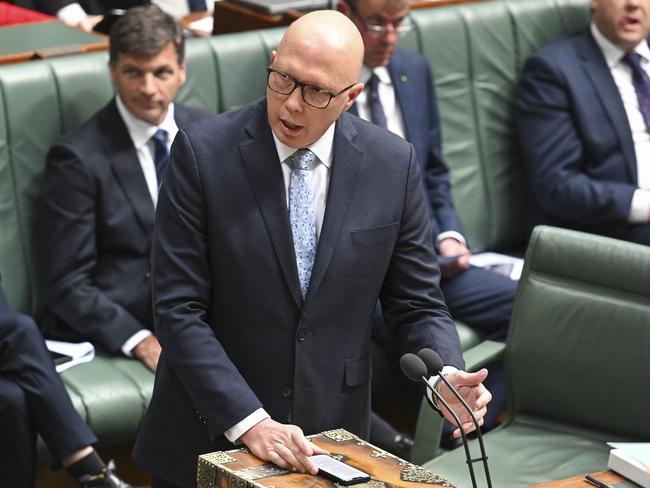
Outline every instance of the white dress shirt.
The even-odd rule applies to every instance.
[[[317,235],[320,236],[323,221],[330,178],[330,171],[333,160],[333,144],[335,124],[332,124],[318,140],[307,147],[317,156],[317,163],[312,170],[311,180],[312,194],[314,198],[314,212]],[[255,425],[265,419],[270,417],[264,409],[260,408],[224,432],[225,438],[234,443],[238,443],[241,436]],[[290,177],[292,169],[287,160],[299,148],[293,148],[285,145],[273,134],[275,145],[282,169],[285,189],[287,209],[289,205],[289,191]]]
[[[590,28],[595,41],[601,50],[617,87],[626,112],[633,138],[636,158],[638,181],[638,189],[634,192],[628,219],[629,223],[645,223],[650,221],[649,211],[650,207],[650,135],[644,121],[639,105],[632,79],[632,68],[622,60],[625,55],[625,51],[608,40],[598,29],[592,21]],[[645,39],[633,49],[641,56],[641,67],[650,74],[650,49]]]
[[[397,101],[394,86],[386,66],[382,66],[372,69],[364,64],[361,70],[359,81],[361,83],[367,84],[374,72],[378,79],[378,93],[387,122],[387,129],[406,140],[406,133],[405,126],[399,104]],[[364,91],[357,97],[356,104],[357,110],[359,117],[367,121],[371,121],[371,112],[366,91]],[[436,237],[437,242],[441,242],[443,239],[452,238],[466,246],[466,241],[463,235],[455,231],[442,229],[442,232]]]
[[[151,138],[159,128],[166,130],[168,134],[167,145],[169,149],[178,129],[174,116],[174,103],[170,104],[164,120],[159,126],[154,126],[134,116],[126,107],[117,93],[115,97],[118,111],[124,122],[133,144],[144,176],[153,205],[156,206],[158,197],[158,184],[154,159],[155,149]],[[143,340],[153,334],[147,329],[142,329],[130,337],[121,347],[122,352],[128,356],[132,356],[133,349]]]

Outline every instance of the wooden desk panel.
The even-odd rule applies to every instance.
[[[0,64],[19,62],[77,53],[82,53],[108,49],[108,38],[102,35],[87,33],[77,29],[69,27],[57,20],[43,22],[8,26],[0,28]]]
[[[288,25],[302,15],[301,11],[293,10],[288,10],[282,15],[272,15],[266,14],[228,0],[222,0],[215,3],[214,16],[214,27],[213,34],[219,34],[236,32]],[[453,4],[468,3],[473,3],[485,0],[415,0],[411,2],[411,9],[418,9],[439,7]]]
[[[578,476],[566,479],[535,485],[530,488],[587,488],[589,487],[594,488],[592,484],[585,480],[584,475]],[[622,483],[626,482],[625,478],[612,471],[608,470],[595,473],[591,473],[591,475],[601,481],[615,486]]]

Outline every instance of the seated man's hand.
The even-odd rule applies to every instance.
[[[474,373],[470,373],[463,371],[456,371],[445,377],[449,382],[460,394],[472,410],[479,425],[483,424],[485,415],[487,411],[487,405],[492,399],[490,392],[486,389],[482,383],[488,375],[488,370],[484,368],[479,371]],[[442,381],[438,381],[436,388],[445,400],[459,417],[461,421],[463,430],[467,433],[472,432],[476,428],[469,414],[457,398]],[[448,420],[455,426],[457,425],[455,420],[449,411],[442,404],[438,404],[447,420]],[[453,437],[457,438],[461,436],[460,428],[456,428],[453,433]]]
[[[72,26],[80,29],[86,32],[91,32],[94,28],[104,17],[100,15],[88,15],[83,18],[73,25]]]
[[[301,429],[295,425],[281,424],[267,417],[242,435],[240,439],[254,455],[263,460],[272,462],[282,468],[296,470],[303,473],[317,474],[318,470],[314,463],[307,458],[313,455],[329,453],[315,445],[305,438]]]
[[[471,253],[467,247],[464,244],[453,238],[444,238],[438,245],[440,256],[447,257],[458,257],[458,259],[452,262],[440,267],[442,276],[447,277],[453,276],[466,269],[470,266],[470,259]]]
[[[133,350],[133,355],[145,364],[151,371],[155,372],[157,367],[161,351],[161,347],[156,337],[151,334],[135,346]]]

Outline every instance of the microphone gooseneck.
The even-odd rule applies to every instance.
[[[439,355],[434,351],[427,348],[423,348],[418,352],[417,357],[422,360],[429,376],[433,376],[438,375],[439,377],[451,391],[453,395],[457,398],[469,414],[475,427],[481,453],[481,459],[483,462],[488,487],[492,488],[487,460],[487,456],[485,450],[481,431],[477,420],[472,410],[465,400],[441,373],[443,367],[443,363]],[[458,427],[463,431],[461,423]]]
[[[423,360],[413,353],[406,353],[400,359],[400,366],[404,374],[412,381],[418,382],[422,381],[435,398],[446,407],[454,419],[460,430],[467,461],[468,467],[473,488],[477,488],[475,476],[467,439],[460,419],[456,413],[447,402],[429,383],[426,376],[428,369]],[[441,414],[440,410],[433,404],[427,395],[425,395],[431,407]]]

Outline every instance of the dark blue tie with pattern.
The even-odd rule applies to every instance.
[[[368,99],[368,104],[370,111],[371,121],[375,124],[385,129],[387,128],[387,121],[384,110],[379,97],[379,93],[378,89],[379,79],[376,74],[373,74],[367,83],[368,91],[367,95]]]
[[[190,11],[192,12],[207,11],[207,7],[206,0],[188,0],[188,6]]]
[[[632,79],[638,100],[640,110],[643,116],[646,126],[646,128],[650,130],[650,78],[641,65],[641,56],[635,52],[630,52],[622,59],[632,68]]]
[[[159,188],[162,183],[169,164],[170,157],[167,145],[167,140],[168,132],[162,129],[158,129],[152,137],[151,139],[154,145],[154,160],[158,184]]]

